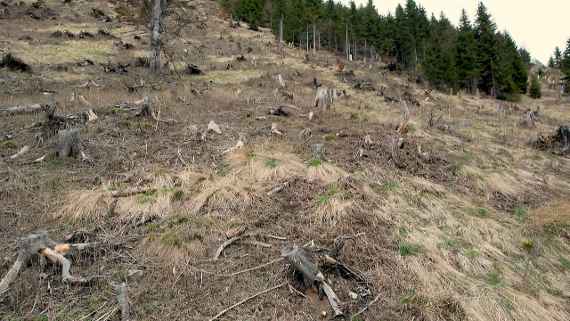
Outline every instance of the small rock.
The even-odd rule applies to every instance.
[[[222,134],[222,132],[219,126],[214,121],[210,121],[208,125],[208,131],[213,131],[218,134]]]
[[[350,298],[353,300],[357,300],[358,298],[358,294],[354,292],[350,291],[349,294]]]

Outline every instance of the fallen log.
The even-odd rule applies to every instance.
[[[36,104],[32,104],[28,105],[22,105],[9,107],[1,108],[0,110],[0,114],[20,114],[27,113],[44,112],[46,109],[46,105]]]

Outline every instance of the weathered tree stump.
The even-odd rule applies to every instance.
[[[56,151],[56,155],[61,158],[68,157],[72,157],[77,158],[81,153],[81,148],[80,133],[79,129],[68,129],[59,131],[59,141],[57,145]]]

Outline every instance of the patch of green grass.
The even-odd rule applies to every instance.
[[[567,231],[570,230],[570,224],[560,223],[548,223],[550,224],[546,224],[543,228],[545,233],[551,236],[560,236]]]
[[[480,251],[474,248],[470,248],[472,249],[466,249],[463,253],[466,257],[471,258],[475,258],[479,256],[480,256]]]
[[[322,160],[315,158],[312,159],[308,161],[308,166],[311,167],[318,167],[322,165]]]
[[[183,200],[185,196],[185,194],[183,190],[175,190],[172,195],[171,197],[171,201],[174,202],[179,202]]]
[[[146,192],[137,195],[137,202],[140,204],[146,204],[151,203],[155,201],[157,196],[157,191],[144,191]]]
[[[339,194],[340,191],[337,185],[338,184],[333,184],[329,185],[326,192],[318,196],[318,204],[320,205],[324,205],[330,202],[330,199],[338,194]]]
[[[489,211],[487,208],[479,207],[477,208],[470,208],[466,211],[471,215],[479,217],[484,218],[485,218],[489,216]]]
[[[400,304],[401,304],[405,305],[414,303],[416,301],[416,297],[417,297],[415,289],[411,289],[406,291],[407,293],[400,297]]]
[[[567,259],[563,257],[560,257],[559,259],[561,266],[567,270],[569,270],[570,272],[570,260]]]
[[[48,167],[54,169],[52,168],[60,167],[64,164],[64,160],[58,157],[54,157],[47,157],[46,162],[46,163]]]
[[[335,141],[337,137],[336,136],[335,134],[331,133],[324,135],[323,138],[325,141]]]
[[[219,163],[216,169],[216,174],[220,176],[224,176],[228,175],[230,171],[230,167],[228,163],[224,162],[220,162],[222,163]]]
[[[514,209],[514,214],[518,221],[522,223],[523,222],[524,222],[528,214],[528,209],[525,207],[519,206]]]
[[[279,160],[273,159],[267,159],[265,162],[265,166],[266,166],[273,169],[279,166]]]
[[[407,228],[405,227],[400,227],[398,230],[400,236],[403,237],[407,237],[409,234],[409,232]]]
[[[0,143],[0,149],[15,149],[17,148],[17,144],[12,140],[7,140]]]
[[[522,248],[526,251],[530,253],[533,250],[534,246],[534,241],[529,239],[526,239],[521,242],[521,244]]]
[[[421,248],[419,245],[406,242],[400,242],[399,247],[399,251],[400,255],[404,257],[407,256],[415,256],[421,252]]]
[[[382,188],[384,192],[393,192],[399,189],[400,187],[399,182],[390,180],[383,183]]]
[[[496,271],[492,271],[492,272],[487,273],[486,278],[487,283],[492,287],[497,288],[501,287],[502,285],[502,277],[500,273]]]
[[[160,242],[164,245],[175,247],[179,248],[183,246],[184,241],[183,240],[177,232],[171,231],[165,233],[161,235],[160,240]]]
[[[440,247],[448,250],[456,250],[460,248],[461,246],[459,241],[458,240],[445,238],[439,245]]]

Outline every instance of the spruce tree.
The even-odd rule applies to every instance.
[[[477,81],[479,74],[477,62],[477,45],[473,28],[465,10],[463,10],[462,13],[456,46],[456,66],[458,82],[460,87],[467,90],[472,93],[474,93],[477,86]]]
[[[486,8],[484,4],[481,1],[478,6],[475,32],[478,48],[478,63],[480,72],[479,85],[479,89],[483,92],[489,95],[497,95],[497,70],[499,66],[498,62],[499,58],[497,45],[498,45],[496,34],[496,26]]]
[[[524,63],[528,66],[532,65],[531,64],[532,58],[529,52],[524,48],[520,48],[518,51],[518,52]]]
[[[529,95],[530,95],[531,98],[537,99],[541,98],[542,94],[541,93],[541,85],[539,80],[537,76],[535,75],[532,76],[532,77]]]
[[[562,53],[559,47],[557,46],[555,49],[553,58],[554,62],[554,67],[557,68],[561,68],[562,57]]]
[[[555,61],[553,57],[551,56],[549,59],[548,63],[548,67],[551,68],[555,68]]]
[[[568,39],[564,53],[561,58],[559,62],[559,68],[568,76],[570,76],[570,39]]]
[[[457,87],[457,75],[454,50],[456,41],[456,31],[447,18],[442,13],[439,20],[432,18],[430,30],[431,30],[430,40],[426,52],[426,57],[424,67],[425,74],[430,83],[436,88],[441,89],[450,89],[455,90]]]
[[[560,63],[560,67],[562,71],[565,75],[566,76],[566,80],[565,91],[570,94],[570,39],[568,39],[565,51]]]

